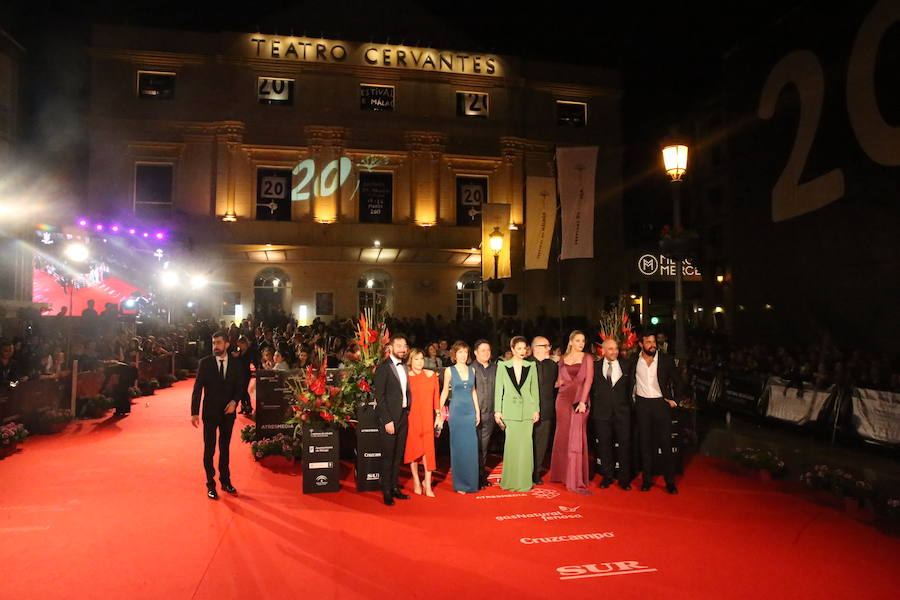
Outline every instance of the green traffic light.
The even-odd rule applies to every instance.
[[[655,317],[651,317],[650,321],[652,325],[658,325],[660,321],[660,320],[658,317],[654,316]]]

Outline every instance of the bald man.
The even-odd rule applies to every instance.
[[[595,368],[595,375],[592,385],[591,417],[595,435],[597,470],[602,477],[599,486],[604,489],[610,487],[616,476],[616,463],[618,463],[618,476],[619,486],[624,490],[630,490],[632,477],[631,469],[632,387],[630,383],[631,371],[630,364],[622,364],[619,358],[619,349],[616,340],[606,339],[602,346],[602,359]]]
[[[540,420],[533,425],[534,463],[533,482],[537,485],[542,484],[541,471],[548,446],[549,438],[552,431],[555,412],[556,382],[558,371],[558,364],[550,358],[551,347],[547,338],[539,336],[533,339],[531,346],[533,359],[537,368],[540,412]]]

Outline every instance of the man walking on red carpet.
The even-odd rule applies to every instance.
[[[213,354],[200,360],[192,394],[191,413],[192,424],[195,428],[199,426],[201,410],[201,395],[204,447],[203,463],[206,473],[207,496],[214,500],[218,498],[215,482],[215,470],[213,461],[218,435],[219,458],[219,473],[222,490],[236,496],[237,492],[231,482],[229,460],[231,436],[236,417],[236,409],[242,398],[242,385],[244,381],[240,359],[229,357],[228,350],[229,343],[224,332],[218,331],[212,335],[212,344]]]

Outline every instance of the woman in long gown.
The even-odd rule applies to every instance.
[[[502,490],[527,492],[533,487],[534,455],[532,432],[534,423],[540,418],[539,394],[536,369],[535,365],[524,360],[527,353],[527,342],[524,337],[516,336],[509,342],[513,353],[512,359],[500,362],[497,366],[494,398],[495,410],[494,417],[497,424],[505,430],[505,437],[502,476],[500,483]]]
[[[440,397],[437,373],[424,369],[424,356],[422,350],[414,349],[410,351],[408,362],[409,366],[408,379],[412,398],[408,420],[408,431],[404,457],[404,462],[409,465],[414,485],[414,493],[419,495],[423,494],[423,488],[419,478],[418,461],[422,462],[424,470],[424,492],[427,497],[435,497],[432,487],[432,472],[435,468],[434,431],[439,422],[440,412]]]
[[[592,354],[584,352],[586,338],[582,332],[575,330],[570,335],[567,350],[560,360],[558,377],[555,385],[559,389],[556,402],[556,428],[549,475],[550,481],[565,483],[568,490],[580,494],[591,494],[588,490],[588,456],[586,432],[591,387],[594,369]]]
[[[445,404],[452,391],[449,415],[452,478],[454,490],[462,494],[479,491],[479,462],[477,433],[476,428],[480,421],[480,414],[475,387],[475,369],[468,364],[469,348],[465,342],[459,341],[452,346],[451,354],[456,364],[446,368],[440,403]]]

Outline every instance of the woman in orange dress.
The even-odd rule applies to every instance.
[[[409,464],[416,494],[421,495],[423,490],[418,471],[418,461],[423,462],[424,474],[424,491],[426,496],[435,497],[432,487],[432,472],[435,467],[435,456],[434,441],[435,429],[440,422],[440,396],[437,376],[433,371],[424,369],[424,353],[420,350],[414,349],[409,352],[408,364],[410,368],[408,374],[411,396],[411,402],[408,420],[408,431],[404,462]]]

